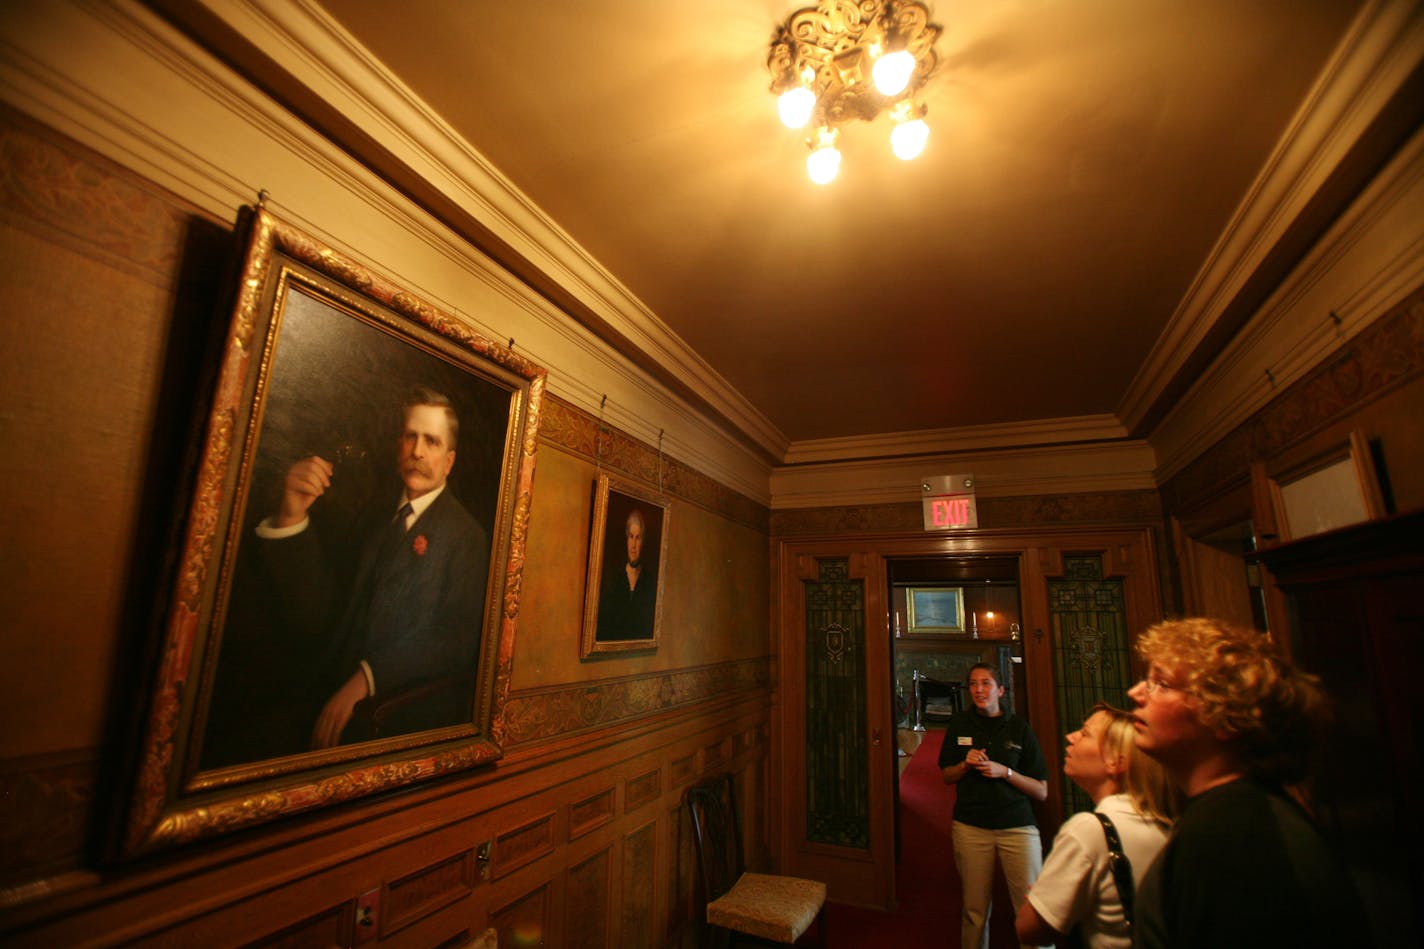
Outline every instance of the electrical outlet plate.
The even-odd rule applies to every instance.
[[[380,888],[370,890],[358,897],[356,905],[356,919],[354,945],[363,945],[376,940],[379,934]]]

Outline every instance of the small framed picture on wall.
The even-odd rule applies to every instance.
[[[596,654],[657,649],[661,624],[664,569],[666,565],[670,500],[636,483],[601,473],[595,485],[592,524],[580,655],[582,659]]]
[[[911,635],[960,634],[965,633],[963,592],[961,587],[912,587],[906,590],[907,633]]]

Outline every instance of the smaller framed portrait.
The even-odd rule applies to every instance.
[[[670,501],[665,497],[638,484],[601,473],[595,485],[586,590],[580,654],[582,659],[598,654],[657,649],[661,624],[663,596],[663,578],[666,566]]]
[[[962,587],[912,587],[906,589],[907,634],[912,635],[928,635],[961,634],[966,633]]]

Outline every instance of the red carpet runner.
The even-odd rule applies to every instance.
[[[890,914],[832,903],[826,907],[827,945],[830,949],[876,949],[880,947],[946,947],[958,945],[960,905],[958,876],[954,868],[951,844],[951,819],[955,790],[942,782],[936,760],[945,734],[944,730],[929,730],[900,778],[900,859],[896,869],[897,911]],[[1001,880],[996,889],[990,947],[1015,947],[1008,896]]]

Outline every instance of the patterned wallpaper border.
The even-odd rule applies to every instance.
[[[232,222],[219,222],[189,203],[101,155],[44,126],[8,104],[0,103],[0,220],[157,286],[169,287],[182,272],[181,259],[185,236],[192,231],[195,220],[231,233]]]
[[[667,455],[613,427],[565,401],[551,395],[546,397],[539,435],[540,439],[624,475],[636,478],[671,495],[696,504],[737,523],[753,528],[764,534],[769,531],[769,509],[764,506]],[[598,434],[601,424],[604,432],[600,445]]]
[[[1420,287],[1388,315],[1375,322],[1346,346],[1341,352],[1271,401],[1268,405],[1214,444],[1162,486],[1163,507],[1172,513],[1187,510],[1222,492],[1223,487],[1247,481],[1251,462],[1268,459],[1301,442],[1372,401],[1424,374],[1424,287]]]
[[[1161,524],[1162,514],[1159,496],[1154,490],[993,498],[981,498],[978,503],[980,528],[1021,527],[1030,526],[1141,523]],[[923,533],[922,507],[916,501],[890,504],[778,510],[771,514],[771,532],[773,537],[830,534],[876,532]]]
[[[616,680],[606,680],[512,693],[505,704],[506,734],[510,747],[616,725],[625,725],[637,719],[733,693],[769,689],[771,676],[770,658],[762,657],[700,668],[676,670]]]

